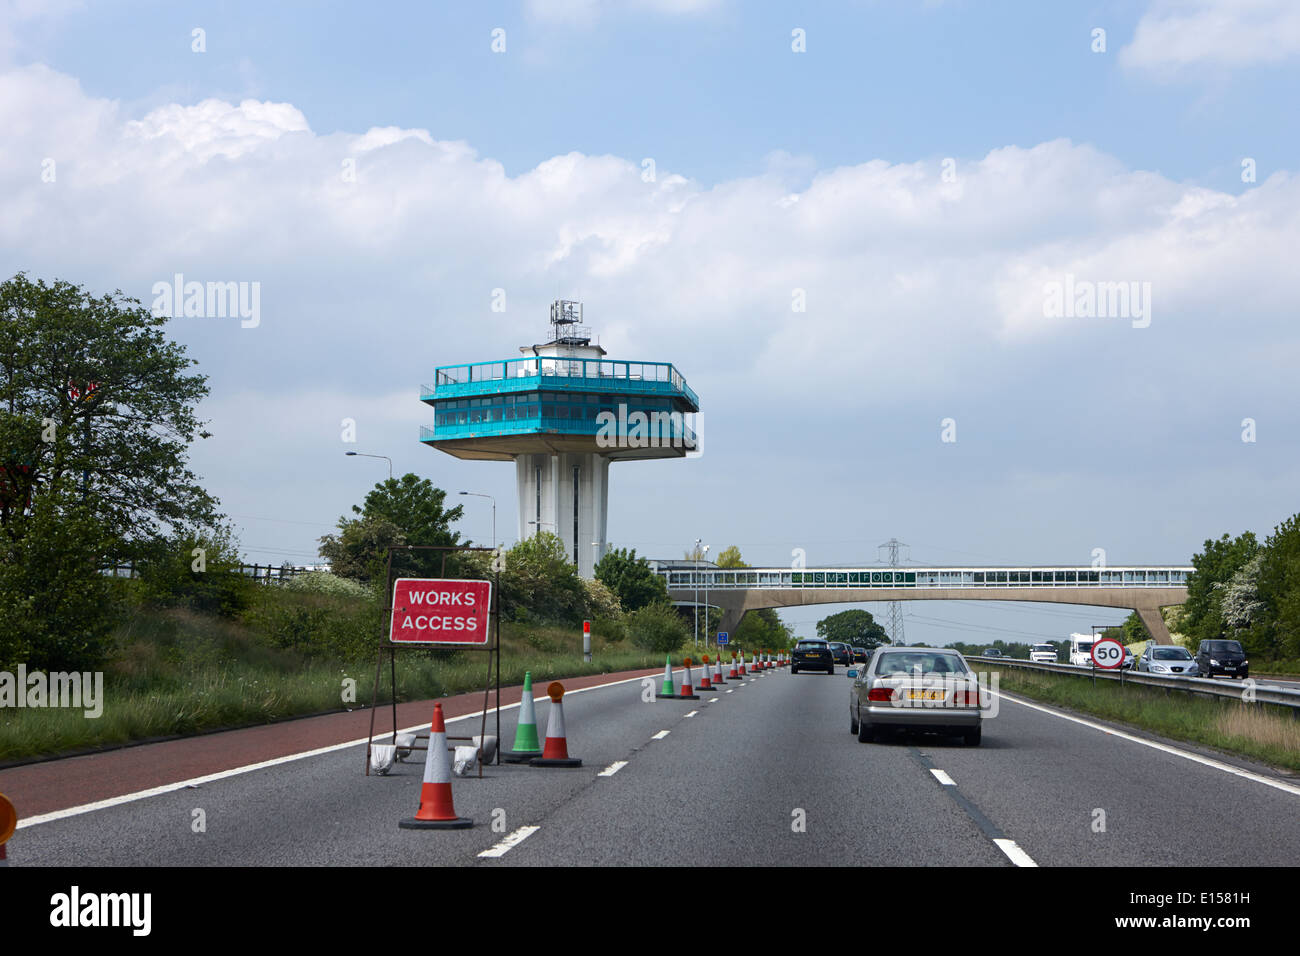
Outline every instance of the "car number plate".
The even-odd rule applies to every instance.
[[[943,700],[946,696],[946,692],[935,690],[928,691],[916,690],[910,690],[907,698],[914,700]]]

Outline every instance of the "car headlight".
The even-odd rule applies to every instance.
[[[1210,662],[1209,662],[1211,666],[1221,666],[1219,661],[1218,663],[1218,661],[1214,659],[1210,659]]]

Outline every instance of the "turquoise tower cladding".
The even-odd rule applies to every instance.
[[[552,304],[549,342],[521,347],[521,358],[436,368],[434,384],[422,386],[421,400],[433,408],[434,426],[421,428],[421,442],[461,459],[515,462],[519,539],[547,530],[558,535],[583,576],[590,577],[607,544],[608,471],[611,462],[696,456],[701,452],[698,431],[699,399],[676,368],[669,363],[611,360],[582,323],[582,306],[563,299]]]

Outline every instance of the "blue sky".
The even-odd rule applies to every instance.
[[[1156,0],[1150,3],[873,2],[762,4],[723,0],[655,0],[389,5],[380,13],[344,4],[2,3],[0,7],[0,120],[9,135],[0,157],[0,270],[119,289],[148,302],[154,282],[172,277],[260,282],[263,314],[256,329],[225,319],[174,319],[169,328],[211,377],[211,439],[194,448],[193,464],[236,521],[251,560],[310,560],[315,543],[383,471],[383,463],[342,457],[345,447],[384,455],[444,487],[496,494],[501,538],[514,537],[512,467],[450,460],[415,440],[428,415],[415,394],[437,365],[507,357],[542,334],[550,299],[575,297],[614,356],[675,362],[704,400],[706,450],[700,460],[619,465],[612,470],[610,540],[653,556],[677,557],[696,539],[739,545],[750,562],[787,565],[796,547],[815,565],[875,561],[877,543],[897,535],[919,563],[1087,563],[1100,546],[1112,564],[1186,561],[1207,535],[1269,528],[1296,510],[1296,243],[1300,236],[1294,107],[1300,63],[1300,13],[1283,0]],[[1123,615],[1078,609],[918,604],[908,637],[935,642],[1008,632],[1054,637]],[[1046,318],[1043,286],[1068,274],[1085,281],[1151,283],[1152,320]],[[465,533],[483,539],[491,523],[487,502],[468,498]],[[359,443],[340,443],[342,418],[357,419]],[[509,295],[504,315],[489,310],[494,288]],[[957,421],[957,442],[940,442],[945,417]],[[1257,420],[1257,442],[1240,440],[1245,417]],[[817,611],[786,615],[809,633]],[[791,51],[793,29],[805,30],[806,53]],[[807,312],[791,311],[793,290],[805,291]],[[41,181],[45,160],[57,161],[57,181]],[[1106,52],[1092,51],[1094,29],[1106,30]],[[505,53],[491,51],[494,29],[505,30]],[[352,160],[357,181],[341,181],[340,164]]]

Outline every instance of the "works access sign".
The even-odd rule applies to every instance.
[[[390,642],[397,643],[484,645],[489,642],[488,625],[492,582],[483,580],[398,578],[395,582],[390,629]]]

